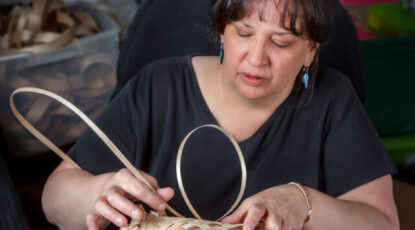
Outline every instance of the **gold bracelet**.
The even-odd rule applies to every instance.
[[[308,211],[307,214],[307,219],[306,217],[305,222],[308,222],[312,213],[312,206],[308,192],[306,191],[302,185],[296,182],[292,182],[288,183],[288,184],[296,186],[300,191],[303,195],[304,199],[305,199]]]

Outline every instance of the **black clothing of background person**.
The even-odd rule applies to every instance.
[[[112,97],[117,94],[130,78],[146,65],[156,60],[168,57],[183,56],[192,53],[200,53],[214,55],[219,55],[219,45],[209,32],[210,18],[209,20],[210,0],[195,0],[153,0],[151,1],[143,1],[140,5],[126,35],[119,57],[117,67],[117,85]],[[319,61],[320,66],[325,65],[335,69],[349,77],[361,101],[364,102],[365,90],[365,81],[359,40],[352,20],[338,0],[332,0],[333,16],[328,40],[322,46],[320,50]]]

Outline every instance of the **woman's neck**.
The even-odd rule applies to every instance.
[[[238,91],[231,83],[225,79],[223,65],[219,65],[219,59],[215,57],[193,57],[192,61],[199,87],[206,103],[209,109],[219,124],[230,133],[239,141],[245,140],[254,134],[268,119],[281,104],[285,100],[286,96],[282,98],[267,98],[256,100],[250,100],[244,97]]]

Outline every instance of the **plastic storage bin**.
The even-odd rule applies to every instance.
[[[20,125],[11,112],[9,104],[9,95],[16,88],[27,86],[39,87],[56,93],[70,101],[93,119],[104,109],[116,83],[115,68],[118,55],[119,27],[107,14],[88,6],[87,11],[93,16],[101,30],[99,33],[80,39],[74,44],[48,52],[38,54],[24,53],[0,56],[0,114],[1,128],[4,134],[10,152],[19,156],[31,156],[46,152],[47,148]],[[15,101],[17,108],[36,128],[58,146],[63,146],[74,142],[86,128],[86,125],[66,108],[46,97],[32,94],[16,95]],[[71,9],[84,8],[88,5],[80,4],[68,7]]]
[[[379,133],[382,137],[407,134],[415,131],[415,76],[414,72],[415,48],[415,36],[402,36],[398,37],[361,41],[362,50],[366,79],[366,91],[365,108],[371,120]]]

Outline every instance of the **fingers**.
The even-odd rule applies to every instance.
[[[167,202],[168,201],[174,196],[174,190],[172,188],[168,187],[164,188],[162,188],[157,190],[157,193],[161,196],[163,200]]]
[[[121,192],[114,189],[110,190],[109,194],[107,196],[107,200],[110,205],[121,212],[122,213],[131,217],[132,218],[139,220],[142,218],[143,214],[142,212],[135,204],[125,197],[121,195]]]
[[[119,187],[123,192],[127,193],[135,198],[140,201],[145,203],[155,210],[162,211],[165,209],[165,202],[159,194],[154,192],[145,184],[137,179],[126,169],[121,169],[114,180],[114,185],[111,187]],[[149,180],[158,187],[157,183],[154,178],[148,175],[145,176],[149,178],[153,178],[154,180]],[[112,194],[111,188],[106,190],[111,194],[103,194],[107,196]]]
[[[140,201],[145,203],[155,210],[162,211],[165,209],[165,202],[159,194],[157,193],[152,192],[146,185],[140,182],[136,181],[133,182],[128,184],[123,184],[120,186],[122,190],[126,192]]]
[[[147,182],[149,182],[154,189],[157,190],[159,189],[159,186],[157,180],[152,176],[142,171],[140,171],[140,174],[145,178]]]
[[[277,215],[268,215],[264,224],[264,229],[267,230],[280,230],[284,229],[282,225],[283,225],[283,221],[281,217]],[[291,230],[290,228],[289,230]]]
[[[126,216],[139,220],[143,217],[144,214],[142,210],[138,208],[134,201],[139,201],[146,204],[155,210],[162,211],[165,209],[166,205],[165,203],[173,197],[174,191],[170,188],[159,188],[156,179],[148,174],[142,173],[144,178],[157,190],[154,192],[143,182],[139,180],[131,173],[127,169],[123,169],[118,172],[113,174],[104,186],[100,196],[95,203],[94,209],[91,213],[87,215],[87,223],[88,229],[92,230],[99,229],[101,219],[105,219],[120,227],[126,226],[128,223]]]
[[[252,203],[248,201],[249,202],[243,202],[241,206],[230,215],[226,217],[221,220],[223,222],[232,224],[236,223],[240,223],[243,222],[243,230],[253,230],[260,220],[265,216],[266,212],[266,208],[262,205],[254,203]]]
[[[241,223],[246,215],[247,211],[244,207],[243,203],[239,208],[235,210],[232,214],[222,219],[221,218],[221,222],[229,223],[230,224]]]
[[[116,225],[120,227],[122,227],[128,224],[128,221],[126,217],[120,213],[105,200],[105,198],[101,197],[97,202],[95,206],[95,208],[97,211],[99,210],[100,215],[104,218],[110,221]]]
[[[295,193],[293,196],[292,189],[286,185],[282,185],[280,186],[272,187],[256,194],[245,200],[237,210],[229,216],[221,220],[224,222],[232,224],[237,223],[243,223],[243,230],[253,230],[256,226],[262,229],[285,230],[294,230],[301,229],[304,224],[304,220],[302,215],[303,211],[301,205],[299,205]],[[265,222],[260,225],[262,226],[257,226],[261,219]]]
[[[266,209],[262,206],[258,205],[253,205],[248,211],[243,223],[243,230],[253,230],[255,227],[266,213]]]
[[[88,214],[86,220],[87,218],[87,226],[88,230],[99,230],[98,222],[102,217],[97,214],[93,213],[89,213],[91,214]]]

